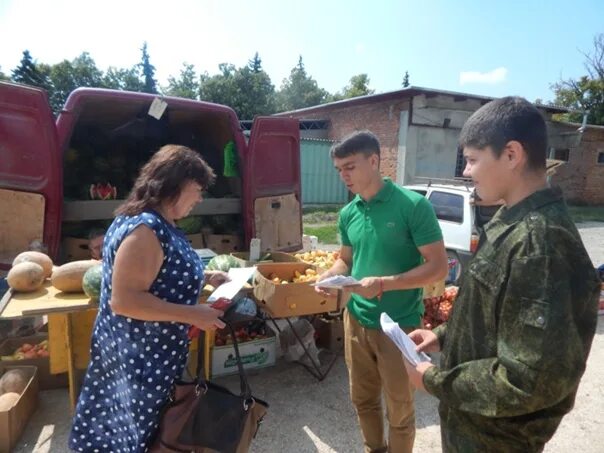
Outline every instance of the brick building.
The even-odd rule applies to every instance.
[[[335,141],[356,130],[369,129],[377,135],[382,145],[382,173],[400,184],[409,184],[417,177],[452,178],[461,174],[463,162],[457,148],[458,137],[462,126],[471,114],[493,98],[469,94],[415,87],[409,87],[398,91],[360,97],[278,114],[282,116],[325,121],[327,125],[323,131],[312,131],[312,137],[327,139]],[[562,186],[569,200],[590,204],[604,204],[603,184],[604,180],[604,163],[598,163],[598,159],[604,159],[604,127],[587,127],[582,135],[577,132],[580,125],[552,121],[552,115],[567,112],[564,108],[538,105],[548,123],[551,149],[550,157],[568,161],[567,165],[560,167],[553,181]]]

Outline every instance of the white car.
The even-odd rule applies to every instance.
[[[483,225],[488,222],[500,206],[477,206],[473,201],[474,188],[464,182],[439,183],[429,182],[420,184],[405,185],[404,188],[414,191],[423,195],[431,202],[443,234],[446,249],[450,260],[454,260],[448,279],[449,282],[457,282],[461,274],[462,269],[474,254],[478,245],[479,235]]]

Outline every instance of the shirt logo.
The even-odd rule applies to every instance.
[[[395,222],[389,222],[386,224],[387,228],[394,228],[395,226]]]

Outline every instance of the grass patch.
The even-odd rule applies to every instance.
[[[333,225],[311,226],[304,226],[303,230],[304,234],[317,236],[319,242],[329,244],[338,244],[337,233],[337,227],[335,223]]]
[[[339,212],[342,206],[338,205],[327,205],[323,206],[312,206],[303,208],[303,224],[316,224],[333,223],[337,222]]]
[[[569,212],[574,222],[578,223],[591,221],[598,222],[604,222],[604,206],[568,206]]]

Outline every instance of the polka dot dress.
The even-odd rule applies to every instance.
[[[144,224],[153,230],[160,242],[164,253],[164,262],[149,292],[166,302],[190,305],[196,304],[203,279],[203,265],[183,234],[155,212],[145,212],[137,216],[116,218],[106,233],[103,250],[103,274],[98,316],[95,322],[91,340],[91,358],[78,402],[68,445],[72,450],[82,452],[145,452],[150,445],[159,422],[160,411],[166,402],[174,380],[182,374],[188,351],[188,325],[174,322],[146,322],[114,314],[110,307],[112,270],[116,252],[123,239],[137,227]]]

